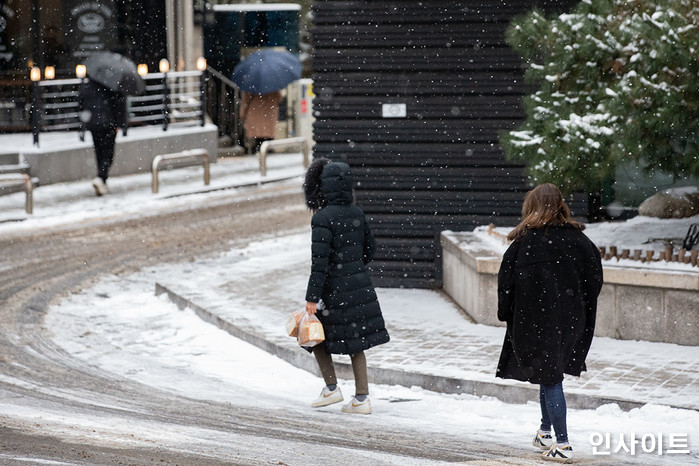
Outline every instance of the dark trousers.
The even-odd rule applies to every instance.
[[[557,443],[561,444],[568,441],[566,413],[567,409],[563,389],[562,382],[552,385],[540,385],[540,404],[542,416],[541,425],[541,430],[550,431],[552,425],[556,435]]]
[[[366,359],[364,352],[361,352],[350,356],[355,379],[355,395],[369,395]],[[326,385],[335,385],[337,382],[332,356],[325,351],[325,345],[322,343],[313,347],[313,353],[319,366],[323,378]]]
[[[116,128],[96,128],[91,130],[95,151],[97,167],[97,176],[106,182],[108,177],[110,168],[113,164],[114,156],[115,139],[117,134]]]
[[[260,149],[263,142],[273,140],[273,138],[253,138],[252,141],[252,145],[251,149],[253,154],[254,154],[258,153]]]

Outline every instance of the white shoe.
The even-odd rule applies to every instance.
[[[553,443],[552,437],[550,433],[546,434],[542,434],[539,429],[535,435],[532,441],[532,445],[543,450],[549,450]]]
[[[92,181],[92,184],[94,188],[95,192],[97,196],[101,196],[107,194],[108,194],[109,191],[107,186],[105,182],[99,177],[95,177]]]
[[[343,396],[339,387],[336,387],[335,390],[330,391],[326,385],[321,392],[318,398],[311,403],[311,407],[321,407],[326,406],[343,401]]]
[[[342,407],[342,412],[346,413],[363,414],[371,414],[372,410],[371,403],[368,395],[365,400],[360,402],[354,396],[350,402]]]
[[[549,450],[543,453],[542,456],[544,459],[557,461],[562,462],[567,462],[572,459],[573,455],[573,451],[571,446],[567,445],[563,447],[558,447],[557,443],[553,443]]]

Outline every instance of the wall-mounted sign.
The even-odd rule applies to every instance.
[[[10,36],[7,31],[10,24],[15,19],[15,11],[10,7],[4,4],[0,6],[0,64],[4,70],[5,65],[12,61],[14,57],[14,53],[11,48],[10,41]]]
[[[70,31],[65,34],[68,49],[72,57],[79,62],[91,53],[98,51],[111,51],[117,43],[115,9],[113,0],[88,1],[82,0],[73,0],[66,2],[68,7],[64,9],[65,13],[64,21],[65,25],[64,31]]]
[[[382,104],[382,118],[405,118],[407,115],[407,108],[406,104],[400,103],[389,103],[385,104]]]

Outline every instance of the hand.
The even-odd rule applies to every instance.
[[[316,314],[317,310],[317,303],[311,302],[307,302],[306,305],[306,310],[309,315],[311,315]]]

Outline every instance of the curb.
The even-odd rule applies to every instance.
[[[539,388],[534,386],[522,386],[462,379],[391,369],[386,369],[368,366],[369,381],[376,384],[395,385],[410,387],[416,386],[427,390],[448,394],[466,394],[481,397],[493,397],[506,403],[521,404],[529,401],[538,402],[539,396]],[[299,368],[320,376],[320,372],[313,358],[305,351],[278,345],[243,329],[191,301],[164,285],[156,282],[155,287],[155,296],[165,294],[180,309],[190,308],[203,320],[216,326],[235,337],[247,342]],[[566,392],[566,403],[568,407],[578,409],[594,409],[607,404],[616,404],[623,410],[627,411],[644,406],[646,403],[611,397],[602,397]],[[353,379],[351,364],[335,362],[338,378]],[[674,408],[689,409],[685,407],[667,405]]]

